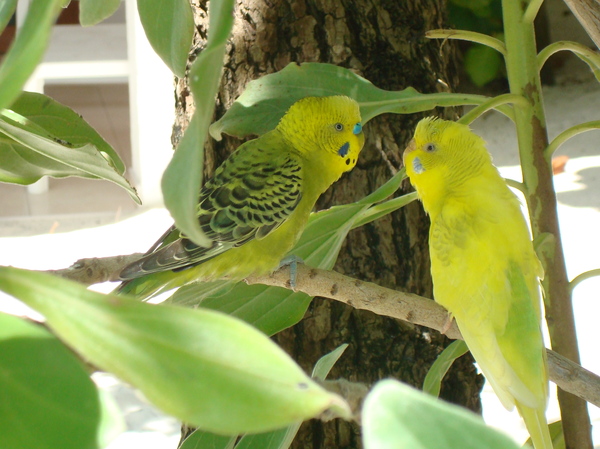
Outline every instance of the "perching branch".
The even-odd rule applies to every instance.
[[[119,274],[125,266],[139,259],[144,254],[140,253],[136,253],[130,255],[116,256],[101,258],[88,258],[79,260],[69,267],[65,269],[55,270],[47,270],[48,273],[75,281],[87,286],[99,283],[119,280]]]
[[[319,296],[345,303],[357,309],[368,310],[377,314],[387,316],[442,332],[451,339],[462,338],[455,322],[449,324],[447,311],[432,300],[414,294],[392,290],[378,285],[349,277],[333,271],[312,268],[299,263],[297,275],[296,290],[301,291],[311,296]],[[554,352],[547,349],[550,379],[563,390],[579,397],[595,405],[600,407],[600,377]],[[118,280],[118,274],[124,266],[139,258],[141,254],[78,260],[73,266],[62,270],[53,270],[51,273],[89,285],[101,282]],[[249,284],[262,284],[289,288],[289,268],[283,268],[269,276],[251,277],[245,281]]]

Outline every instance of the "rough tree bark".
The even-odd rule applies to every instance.
[[[239,0],[222,83],[217,102],[217,119],[225,111],[251,80],[283,68],[290,62],[326,62],[350,68],[383,89],[399,90],[411,85],[423,93],[448,89],[439,80],[454,85],[456,69],[451,44],[425,40],[425,30],[444,27],[445,1],[439,0]],[[302,322],[276,336],[276,340],[309,372],[317,359],[343,343],[351,344],[329,377],[372,383],[385,377],[394,377],[419,387],[432,362],[448,342],[437,333],[316,297]],[[404,209],[352,232],[343,246],[336,269],[351,276],[375,282],[383,286],[406,290],[431,297],[432,291],[427,244],[428,221],[419,204],[412,204]],[[365,196],[382,184],[401,166],[402,152],[419,117],[415,116],[388,115],[376,118],[365,127],[366,143],[356,168],[337,183],[319,201],[318,208],[355,201]],[[337,420],[326,424],[314,420],[303,425],[293,447],[300,448],[360,448],[360,433],[356,426]],[[442,397],[475,410],[480,411],[479,394],[483,381],[477,374],[468,355],[455,364],[442,389]],[[177,85],[178,115],[174,135],[175,145],[190,118],[192,105],[185,78]],[[205,158],[208,175],[240,143],[234,139],[226,138],[221,142],[209,141]],[[198,26],[194,52],[200,52],[206,40],[207,4],[193,2]]]

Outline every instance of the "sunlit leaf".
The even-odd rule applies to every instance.
[[[447,403],[394,380],[384,380],[377,383],[365,400],[362,413],[363,433],[363,441],[365,449],[482,449],[518,449],[518,445],[505,435],[485,425],[481,417],[458,406]]]
[[[51,449],[59,448],[70,449],[101,448],[107,441],[106,434],[114,434],[115,427],[121,428],[121,421],[115,414],[105,415],[102,401],[96,388],[81,362],[54,336],[42,327],[17,317],[0,313],[0,389],[1,393],[0,408],[0,448]]]
[[[7,54],[3,58],[0,68],[0,110],[10,106],[19,95],[23,87],[39,63],[48,44],[52,27],[65,0],[31,0],[26,18]]]
[[[26,93],[15,104],[15,109],[31,115],[31,119],[12,110],[3,110],[0,115],[0,154],[2,161],[0,176],[0,181],[22,184],[31,184],[44,175],[56,177],[77,176],[95,179],[106,179],[124,188],[136,202],[141,203],[134,189],[122,175],[123,164],[114,151],[98,134],[73,111],[40,94]]]
[[[190,123],[175,153],[162,178],[162,190],[165,204],[173,217],[178,228],[190,239],[200,246],[209,246],[210,242],[201,230],[197,219],[196,208],[202,179],[204,147],[208,128],[213,115],[215,99],[220,81],[227,40],[233,25],[233,0],[224,0],[217,2],[209,2],[209,34],[207,44],[192,65],[189,76],[189,82],[196,108]]]
[[[289,448],[295,437],[302,422],[298,422],[293,424],[286,428],[276,430],[271,432],[259,434],[246,435],[240,439],[239,443],[234,447],[237,449],[285,449]],[[347,347],[347,344],[343,344],[330,353],[320,358],[314,366],[312,377],[324,381],[333,366],[341,356]]]
[[[275,128],[280,119],[293,103],[302,98],[309,96],[347,95],[359,102],[363,124],[378,115],[389,112],[406,114],[430,110],[437,106],[480,104],[486,97],[475,95],[442,93],[432,94],[422,94],[410,87],[400,91],[386,91],[375,86],[369,81],[347,69],[330,64],[318,63],[291,63],[282,70],[260,78],[249,83],[245,90],[221,119],[211,125],[210,132],[214,139],[220,140],[223,133],[241,137],[253,134],[261,135]]]
[[[327,409],[333,409],[342,416],[349,416],[348,406],[341,398],[324,390],[310,379],[281,348],[253,327],[229,316],[213,311],[143,303],[129,298],[92,292],[77,283],[43,273],[0,266],[0,288],[44,315],[47,325],[63,340],[96,366],[114,374],[142,391],[149,400],[164,411],[187,423],[218,434],[234,434],[272,430],[317,415]]]
[[[82,26],[90,26],[99,23],[114,14],[121,4],[122,0],[104,0],[100,1],[96,0],[79,0],[79,21]]]
[[[140,19],[148,40],[155,51],[176,76],[183,78],[184,76],[194,32],[194,23],[193,14],[189,0],[138,0],[137,3]]]

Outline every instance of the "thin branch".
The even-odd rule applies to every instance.
[[[311,296],[319,296],[335,300],[349,305],[357,309],[368,310],[379,315],[387,316],[417,325],[434,329],[453,339],[463,339],[454,321],[449,324],[447,311],[432,300],[414,294],[397,291],[382,287],[376,284],[355,279],[336,272],[312,268],[300,263],[297,268],[296,290],[301,291]],[[550,379],[562,389],[600,407],[600,377],[550,350],[547,350]],[[118,280],[118,274],[124,266],[139,258],[142,254],[135,254],[128,256],[120,256],[79,260],[71,268],[50,272],[72,280],[83,280],[84,285],[111,280]],[[250,277],[245,281],[249,284],[261,284],[289,288],[289,268],[285,267],[268,276]]]
[[[111,281],[119,281],[119,275],[124,267],[137,260],[144,254],[136,253],[130,255],[116,256],[101,258],[88,258],[79,260],[69,267],[65,269],[55,270],[47,270],[48,273],[75,281],[87,286],[99,283]]]

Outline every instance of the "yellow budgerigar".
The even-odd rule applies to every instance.
[[[213,177],[206,182],[199,195],[198,218],[201,229],[212,242],[210,248],[201,247],[186,238],[174,227],[170,228],[145,256],[125,268],[119,275],[124,281],[118,291],[144,298],[198,280],[225,278],[240,280],[252,275],[267,274],[275,269],[297,241],[319,196],[345,173],[354,167],[364,143],[359,106],[355,101],[345,96],[303,98],[292,105],[274,130],[241,145],[216,171]]]
[[[483,140],[463,124],[426,117],[417,126],[414,137],[404,152],[404,163],[411,182],[431,219],[430,242],[431,267],[435,300],[447,309],[455,320],[471,352],[502,403],[509,411],[516,405],[526,425],[536,449],[551,449],[552,445],[545,416],[548,393],[547,363],[541,330],[541,302],[539,280],[543,272],[531,241],[528,228],[517,198],[509,189],[492,162]]]

